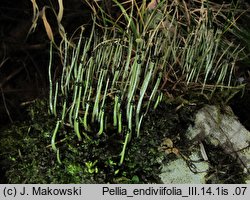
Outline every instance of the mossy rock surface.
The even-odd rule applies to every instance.
[[[43,101],[38,101],[31,107],[29,107],[29,119],[24,122],[16,123],[8,127],[2,128],[1,143],[1,166],[4,173],[4,179],[1,180],[8,183],[158,183],[161,166],[164,159],[163,153],[157,150],[163,138],[171,135],[174,138],[185,132],[188,122],[184,122],[182,126],[176,126],[176,123],[182,123],[178,113],[174,111],[174,106],[161,104],[157,110],[149,113],[148,117],[145,118],[142,130],[141,136],[138,138],[134,135],[127,148],[124,163],[119,166],[120,154],[122,147],[122,137],[115,133],[105,133],[99,138],[95,138],[92,142],[84,141],[79,143],[74,132],[70,127],[60,131],[60,137],[57,144],[59,151],[58,155],[53,151],[50,145],[51,137],[55,123],[55,119],[49,117],[47,113],[47,104]]]
[[[104,133],[104,135],[90,142],[86,141],[79,142],[72,128],[66,128],[60,131],[60,137],[57,142],[57,146],[59,150],[58,154],[52,150],[50,142],[54,126],[56,122],[54,118],[50,118],[47,113],[47,106],[45,101],[37,101],[33,106],[28,108],[29,114],[29,118],[24,122],[19,122],[7,127],[2,128],[1,133],[1,141],[0,145],[1,153],[1,182],[4,183],[162,183],[160,175],[163,165],[171,161],[176,159],[176,155],[172,154],[167,155],[158,149],[164,138],[171,138],[177,148],[186,155],[190,155],[190,144],[185,136],[188,126],[193,123],[193,118],[194,114],[198,108],[197,106],[185,106],[176,110],[178,106],[173,104],[161,103],[157,109],[149,112],[144,121],[141,132],[141,136],[137,138],[135,134],[128,146],[126,151],[124,163],[119,166],[120,154],[122,147],[123,138],[114,132]],[[218,154],[218,149],[209,147],[208,155],[212,158],[208,176],[208,182],[216,182],[235,183],[243,183],[243,175],[239,168],[237,172],[234,170],[234,165],[228,163],[224,158],[225,165],[217,160],[223,160],[219,156],[225,158],[225,154],[222,153]],[[232,157],[229,162],[233,163]],[[236,180],[232,177],[238,177]]]

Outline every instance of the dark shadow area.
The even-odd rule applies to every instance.
[[[33,16],[33,10],[31,1],[23,1],[15,0],[11,1],[5,0],[0,3],[0,21],[1,25],[0,32],[0,91],[0,124],[1,126],[17,120],[24,120],[26,116],[25,110],[30,103],[37,98],[42,98],[47,96],[48,92],[48,73],[49,53],[49,44],[50,42],[45,30],[41,17],[38,18],[35,30],[30,32]],[[81,25],[86,24],[91,19],[89,10],[83,2],[76,0],[64,2],[64,14],[62,24],[69,35],[73,34],[76,29]],[[58,26],[55,15],[53,13],[52,9],[47,9],[47,15],[48,21],[51,25],[55,40],[56,41],[60,41],[60,35],[58,31]],[[58,12],[58,5],[57,1],[44,1],[38,0],[36,2],[40,10],[41,9],[48,6]],[[59,67],[59,65],[54,67],[55,69]]]

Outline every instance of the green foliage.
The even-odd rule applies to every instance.
[[[158,156],[158,151],[153,154],[149,155],[145,158],[135,161],[131,167],[123,165],[119,165],[119,149],[121,138],[117,137],[117,134],[113,133],[113,138],[107,138],[101,137],[92,142],[84,141],[80,143],[77,142],[77,137],[72,130],[67,129],[67,133],[61,132],[61,140],[56,142],[60,150],[60,159],[61,163],[57,163],[57,155],[53,153],[49,139],[51,134],[50,131],[53,127],[53,121],[48,119],[46,109],[46,104],[42,101],[37,101],[33,106],[29,108],[30,116],[30,121],[15,124],[2,130],[0,147],[1,151],[1,159],[0,163],[6,173],[6,178],[8,183],[109,183],[130,183],[145,182],[136,168],[140,166],[140,170],[144,170],[145,160],[147,164],[148,174],[144,171],[143,175],[148,178],[157,172],[159,165],[158,161],[153,159]],[[148,146],[137,141],[133,146],[133,151],[143,146],[144,151],[148,153]],[[127,157],[131,164],[137,155],[132,152]],[[155,140],[154,145],[160,142]],[[150,144],[150,148],[154,147]]]
[[[154,110],[162,98],[162,91],[174,91],[195,90],[211,99],[215,91],[232,90],[239,91],[243,86],[237,86],[233,79],[233,72],[240,50],[231,43],[222,42],[224,36],[222,30],[214,28],[211,21],[214,17],[212,11],[203,1],[195,11],[188,10],[185,3],[170,2],[163,0],[153,9],[148,9],[145,2],[140,5],[133,1],[128,9],[117,1],[113,1],[121,12],[121,16],[115,21],[99,7],[101,15],[93,8],[93,24],[89,37],[83,37],[84,27],[80,27],[80,35],[77,43],[72,49],[66,38],[60,45],[63,67],[62,75],[59,80],[52,81],[52,47],[51,52],[49,71],[50,89],[50,111],[57,119],[51,142],[53,150],[59,152],[56,144],[61,136],[59,132],[66,124],[73,128],[79,141],[85,140],[91,143],[97,138],[104,136],[110,137],[109,130],[115,131],[124,141],[120,148],[120,165],[124,162],[127,146],[134,134],[139,138],[142,121],[154,102]],[[105,26],[99,22],[101,18]]]
[[[77,183],[81,184],[94,183],[161,183],[159,177],[161,167],[163,163],[175,158],[175,156],[166,156],[158,150],[163,138],[167,137],[171,137],[177,147],[187,154],[191,144],[189,144],[185,138],[186,129],[192,120],[192,116],[197,108],[193,106],[185,106],[177,112],[175,111],[176,105],[161,103],[156,111],[150,111],[145,118],[141,133],[141,137],[131,140],[130,146],[124,159],[124,164],[119,165],[119,148],[122,137],[119,138],[117,133],[113,132],[111,137],[103,137],[97,138],[92,142],[86,141],[78,142],[73,130],[66,128],[61,133],[63,140],[58,141],[57,145],[60,150],[60,155],[61,165],[57,161],[56,155],[53,151],[49,142],[51,133],[50,131],[54,125],[52,120],[48,120],[45,101],[38,101],[29,108],[31,118],[25,122],[14,124],[1,130],[0,147],[0,154],[1,158],[0,163],[1,167],[5,172],[5,182],[1,179],[2,183],[24,183],[30,184],[53,183],[57,184],[62,183]],[[212,165],[209,174],[208,181],[215,183],[226,181],[228,183],[241,183],[244,175],[240,166],[235,167],[236,161],[229,156],[225,157],[223,151],[209,147],[207,152],[210,156]]]

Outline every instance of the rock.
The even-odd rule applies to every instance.
[[[211,144],[215,146],[220,146],[224,149],[225,153],[231,154],[235,158],[236,158],[243,168],[245,173],[249,175],[250,169],[250,150],[249,146],[250,142],[250,132],[239,122],[237,118],[231,110],[229,106],[225,109],[230,112],[222,113],[218,107],[210,105],[206,105],[206,106],[199,110],[196,115],[195,119],[195,123],[194,128],[190,126],[188,130],[187,135],[190,140],[206,141]],[[249,181],[250,177],[248,176],[247,182]]]
[[[185,183],[192,184],[201,184],[206,183],[205,177],[207,173],[205,172],[209,169],[209,164],[206,162],[202,162],[192,163],[195,165],[197,173],[192,172],[192,171],[188,166],[187,162],[181,157],[179,157],[179,158],[175,160],[170,162],[166,165],[163,166],[161,175],[160,176],[161,179],[164,184],[187,184]],[[190,155],[190,159],[195,160],[199,160],[200,158],[198,154],[198,152],[193,152],[191,156]]]

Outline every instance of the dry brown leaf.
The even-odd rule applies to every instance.
[[[163,142],[162,141],[161,146],[167,146],[169,148],[173,148],[173,141],[169,138],[165,138]]]
[[[44,6],[41,12],[40,11],[41,17],[42,18],[45,28],[45,29],[49,39],[53,42],[54,42],[53,32],[50,25],[47,20],[45,11],[47,10],[45,9],[49,7],[45,6]]]
[[[58,11],[57,19],[58,23],[60,23],[62,19],[64,10],[63,1],[62,0],[58,0],[59,8],[59,13]]]
[[[33,12],[32,24],[27,35],[27,38],[29,34],[33,32],[34,32],[35,29],[37,25],[37,21],[39,17],[39,9],[37,5],[36,0],[31,0],[32,4]]]
[[[168,155],[172,153],[172,149],[170,148],[167,149],[166,148],[164,152]]]
[[[148,10],[152,10],[157,7],[158,3],[158,0],[150,0],[152,1],[148,4],[147,8]]]
[[[178,156],[180,152],[179,151],[177,148],[172,148],[172,153],[173,153]]]

